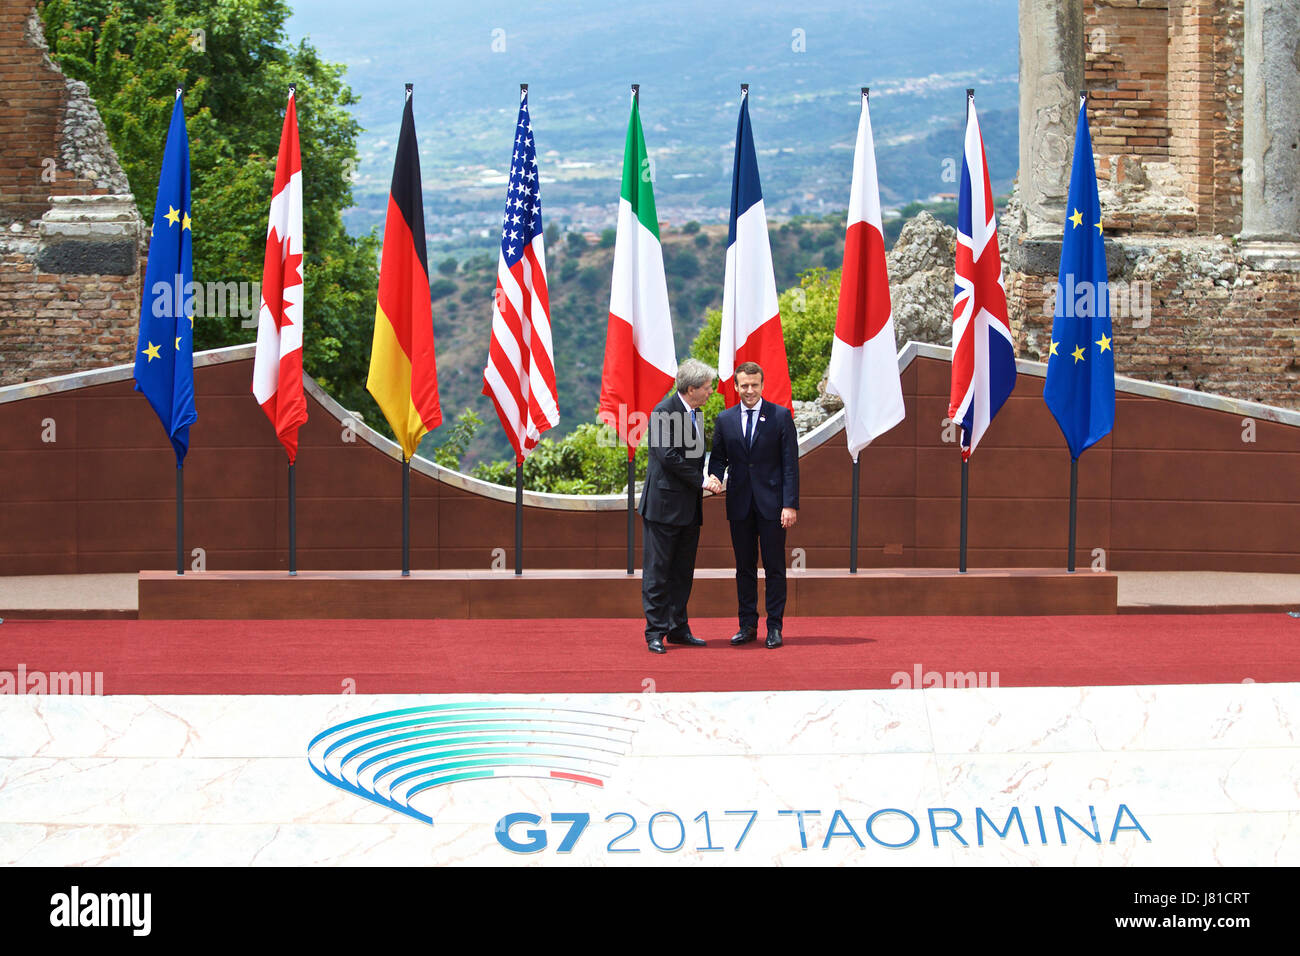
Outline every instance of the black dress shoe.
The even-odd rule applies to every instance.
[[[688,630],[685,635],[674,636],[670,635],[665,638],[666,642],[672,644],[701,647],[706,646],[706,642],[696,637]]]
[[[766,648],[777,648],[783,646],[782,632],[780,627],[769,627],[765,643]]]
[[[666,654],[666,650],[661,639],[656,637],[647,642],[648,650],[653,653],[660,654]]]
[[[750,642],[755,641],[757,637],[757,627],[742,627],[730,640],[731,645],[738,646]]]

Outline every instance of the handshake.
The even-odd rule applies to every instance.
[[[714,495],[723,493],[724,489],[723,483],[714,475],[709,475],[704,484],[704,490],[708,491]]]

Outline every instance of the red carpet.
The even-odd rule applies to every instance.
[[[102,671],[106,694],[330,694],[342,692],[350,678],[357,693],[474,693],[727,691],[890,688],[901,671],[911,687],[918,665],[922,673],[983,672],[988,685],[1011,686],[1052,686],[1300,681],[1300,621],[1284,614],[1063,617],[802,618],[786,620],[786,647],[769,651],[760,642],[735,649],[727,645],[735,620],[694,620],[694,633],[710,642],[707,648],[670,647],[667,656],[650,655],[645,648],[640,622],[629,620],[460,621],[8,621],[0,626],[0,672]]]

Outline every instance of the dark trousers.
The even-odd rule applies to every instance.
[[[692,588],[700,526],[695,524],[679,526],[643,519],[643,567],[642,576],[643,606],[646,619],[645,637],[648,643],[653,637],[684,636],[688,631],[687,604]]]
[[[736,565],[736,578],[739,622],[742,627],[757,628],[757,562],[760,550],[765,574],[765,599],[768,628],[782,628],[787,594],[785,555],[786,532],[778,519],[763,519],[752,508],[746,518],[729,522]]]

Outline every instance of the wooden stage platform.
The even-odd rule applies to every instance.
[[[523,572],[462,570],[414,571],[406,578],[397,571],[300,571],[294,578],[281,571],[188,572],[141,571],[138,579],[139,619],[409,619],[642,618],[640,571],[630,576],[621,570],[536,570]],[[972,569],[963,575],[952,569],[905,568],[901,569],[864,569],[852,576],[845,568],[789,571],[786,617],[1116,614],[1118,581],[1113,573],[1043,569]],[[737,610],[733,570],[697,568],[689,609],[691,617],[734,617]],[[763,608],[761,570],[759,608]]]

